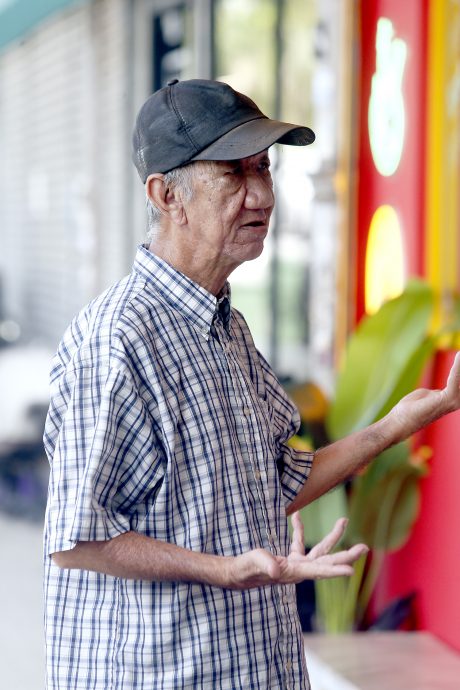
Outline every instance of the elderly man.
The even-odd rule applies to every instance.
[[[350,575],[354,561],[367,550],[363,544],[331,555],[345,527],[344,519],[305,557],[301,522],[294,512],[294,535],[290,542],[286,516],[327,491],[387,447],[460,405],[458,362],[444,391],[417,391],[406,397],[380,422],[313,454],[296,452],[287,445],[299,422],[297,413],[266,361],[257,351],[242,315],[231,308],[227,277],[240,264],[261,254],[274,202],[268,150],[272,144],[307,145],[315,139],[309,128],[267,119],[251,100],[220,82],[195,80],[171,83],[150,97],[139,112],[134,135],[134,160],[147,192],[151,229],[150,245],[139,248],[131,274],[95,300],[72,322],[58,350],[52,372],[52,396],[45,437],[51,472],[46,528],[46,619],[49,690],[244,689],[309,688],[293,584],[304,579]]]

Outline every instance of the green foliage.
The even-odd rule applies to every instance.
[[[348,514],[347,498],[344,486],[338,486],[337,488],[311,503],[300,511],[300,515],[304,526],[305,538],[305,543],[311,546],[317,543],[330,531],[336,520]]]
[[[405,442],[386,450],[379,456],[378,460],[372,463],[364,474],[354,480],[349,501],[349,515],[348,536],[351,542],[364,542],[374,549],[381,549],[391,551],[398,549],[406,542],[417,516],[419,507],[419,479],[428,472],[425,464],[410,462],[410,446]]]
[[[355,627],[361,611],[359,603],[359,593],[362,583],[366,561],[366,557],[361,557],[354,567],[354,574],[348,578],[343,577],[327,580],[319,580],[315,582],[316,609],[317,617],[316,623],[319,630],[332,634],[339,634],[345,632],[352,631]]]
[[[333,633],[349,631],[361,625],[386,552],[400,548],[407,540],[418,514],[420,498],[419,479],[428,472],[423,454],[411,454],[409,442],[405,442],[388,449],[372,462],[363,474],[353,479],[348,491],[341,487],[322,497],[302,510],[307,545],[315,544],[331,529],[337,517],[348,516],[349,522],[346,538],[347,544],[365,542],[373,550],[371,563],[365,566],[365,557],[357,563],[352,577],[315,582],[318,628]],[[389,411],[398,400],[416,387],[426,364],[439,340],[428,333],[434,310],[433,293],[426,283],[418,280],[410,282],[401,296],[386,303],[375,315],[365,318],[350,338],[337,385],[336,394],[326,413],[325,423],[329,438],[335,440],[371,424]],[[307,427],[310,420],[303,419]]]
[[[388,302],[374,315],[363,319],[349,340],[344,365],[338,377],[335,397],[326,419],[326,426],[330,439],[335,440],[366,426],[383,416],[399,398],[413,389],[434,346],[434,340],[428,337],[428,327],[433,307],[433,294],[426,282],[411,281],[401,296]]]

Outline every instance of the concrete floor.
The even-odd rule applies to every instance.
[[[0,650],[1,688],[5,690],[41,690],[45,687],[44,670],[42,595],[42,525],[7,517],[0,512]]]

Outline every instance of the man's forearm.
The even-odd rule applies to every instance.
[[[331,531],[305,555],[303,537],[303,526],[298,515],[293,517],[293,539],[288,556],[275,555],[264,549],[259,548],[234,556],[223,557],[194,552],[132,532],[126,533],[106,542],[79,542],[73,550],[52,554],[53,561],[61,568],[95,571],[126,579],[138,579],[152,581],[194,582],[238,590],[245,590],[258,587],[299,583],[306,579],[321,579],[353,574],[352,565],[368,550],[362,543],[336,553],[330,553],[342,536],[346,525],[345,519],[338,520]]]
[[[99,572],[121,578],[154,581],[177,581],[196,582],[223,587],[228,586],[228,557],[195,552],[133,532],[128,532],[106,541],[79,542],[72,550],[55,553],[52,557],[54,562],[61,568],[87,570]]]
[[[401,440],[400,435],[392,425],[390,419],[387,417],[364,429],[350,435],[316,451],[310,474],[308,479],[297,496],[287,509],[288,515],[300,509],[341,483],[345,481],[361,469],[386,448]]]
[[[366,428],[356,432],[316,452],[309,478],[297,496],[287,509],[288,515],[308,504],[354,474],[385,449],[407,438],[419,430],[443,416],[460,408],[460,353],[457,353],[454,363],[448,376],[446,387],[441,390],[417,389],[401,399],[385,417]]]

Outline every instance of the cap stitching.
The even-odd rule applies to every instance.
[[[144,175],[147,171],[147,165],[145,159],[144,153],[144,149],[143,147],[139,149],[139,155],[143,164],[144,168],[143,173],[144,171]]]
[[[172,107],[182,125],[184,132],[195,150],[195,153],[198,153],[200,149],[188,131],[186,122],[181,113],[175,97],[173,97],[173,84],[169,88],[169,94],[171,102]]]

